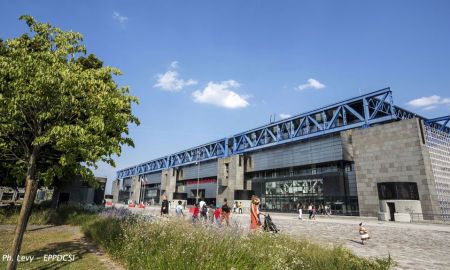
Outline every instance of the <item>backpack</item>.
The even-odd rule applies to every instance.
[[[226,204],[225,203],[222,207],[222,211],[226,213],[229,213],[230,211],[230,207]]]
[[[201,212],[204,216],[205,215],[207,214],[207,207],[205,203],[202,207]]]

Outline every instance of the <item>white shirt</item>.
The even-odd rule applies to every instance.
[[[202,208],[205,203],[206,202],[202,200],[203,201],[200,201],[199,206],[200,212]]]

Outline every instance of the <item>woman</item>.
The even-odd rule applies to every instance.
[[[261,213],[260,214],[259,208],[260,200],[257,196],[253,195],[252,198],[251,203],[250,216],[251,220],[250,229],[253,230],[257,230],[261,229],[261,226],[260,215],[265,215]]]
[[[166,215],[168,214],[169,210],[169,203],[167,199],[167,196],[165,195],[162,196],[161,211],[161,216]]]

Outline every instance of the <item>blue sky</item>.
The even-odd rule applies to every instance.
[[[140,127],[131,126],[131,132],[137,148],[124,148],[121,156],[117,158],[117,169],[101,165],[97,173],[113,180],[116,170],[249,129],[269,122],[270,115],[295,115],[346,98],[390,86],[394,94],[394,103],[428,117],[448,115],[450,108],[450,1],[276,1],[87,1],[12,1],[0,0],[0,39],[12,38],[24,32],[27,27],[17,18],[23,14],[30,14],[40,21],[48,22],[63,29],[81,32],[89,52],[98,55],[106,64],[120,68],[124,75],[116,79],[122,85],[127,85],[140,100],[140,105],[133,109],[141,121]]]

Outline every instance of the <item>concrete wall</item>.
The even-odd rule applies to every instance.
[[[117,179],[113,181],[112,186],[112,193],[111,193],[113,196],[113,203],[118,203],[119,194],[120,186],[120,181],[121,180]]]
[[[218,189],[217,202],[222,203],[224,198],[227,198],[230,206],[234,200],[234,190],[244,190],[244,160],[243,156],[237,155],[226,158],[222,158],[218,160],[218,175],[217,173]]]
[[[177,169],[171,168],[162,171],[161,186],[161,195],[166,195],[169,201],[173,200],[173,194],[176,190],[176,186],[177,176],[178,174]]]
[[[415,119],[411,119],[381,125],[368,128],[352,130],[353,155],[354,154],[357,188],[360,214],[364,215],[377,216],[377,213],[380,209],[378,196],[377,183],[382,182],[413,182],[417,183],[422,210],[426,213],[436,213],[436,202],[434,198],[435,192],[429,189],[433,182],[431,173],[431,168],[426,156],[426,150],[422,142],[420,131],[419,120]]]

